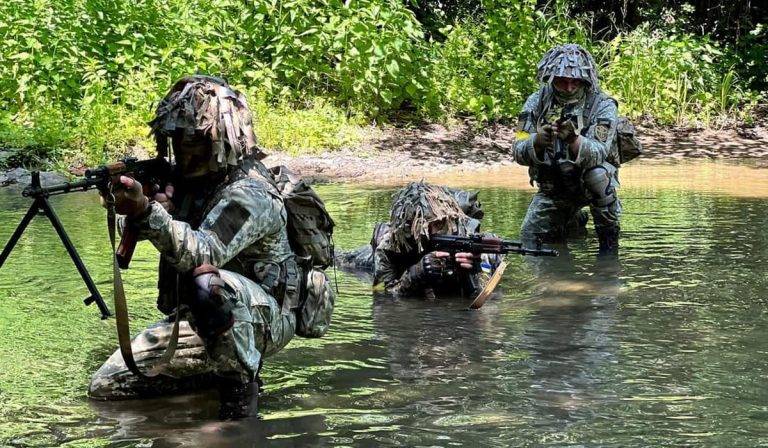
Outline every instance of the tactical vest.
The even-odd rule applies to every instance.
[[[619,116],[616,125],[616,135],[608,158],[608,162],[619,168],[621,164],[626,163],[643,154],[642,145],[636,136],[636,129],[627,116]],[[582,113],[582,118],[585,125],[581,130],[581,134],[584,135],[589,127],[593,125],[592,120],[596,114],[599,106],[604,100],[609,99],[618,106],[618,102],[601,91],[597,93],[590,93],[587,97]],[[535,112],[538,118],[537,121],[541,121],[546,112],[546,108],[552,104],[554,93],[551,87],[545,86],[542,90]],[[534,123],[537,127],[541,123]]]

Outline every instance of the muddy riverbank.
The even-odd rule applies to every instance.
[[[528,182],[525,168],[517,165],[512,161],[510,151],[514,143],[514,127],[506,125],[496,125],[478,130],[470,123],[463,122],[448,127],[434,123],[412,128],[390,127],[356,147],[313,155],[294,156],[280,152],[272,152],[265,161],[268,166],[283,165],[316,182],[349,182],[379,185],[393,185],[417,179],[439,181],[452,180],[460,184],[477,184],[477,176],[483,176],[483,182],[498,183],[500,178],[506,186],[525,186]],[[633,166],[685,159],[740,161],[753,168],[768,168],[768,128],[764,125],[751,128],[710,129],[702,130],[679,129],[639,128],[638,135],[644,146],[645,153],[642,158],[623,167],[624,172],[633,171]],[[0,186],[16,184],[23,185],[29,183],[29,172],[21,168],[0,172]],[[45,180],[61,179],[60,175],[49,172]],[[135,154],[147,158],[148,154]]]
[[[265,161],[270,165],[286,165],[304,176],[323,181],[347,181],[371,184],[391,184],[422,178],[435,180],[445,177],[471,177],[487,172],[507,172],[510,176],[519,177],[522,183],[528,183],[524,168],[518,166],[512,161],[510,151],[514,143],[514,127],[500,125],[476,131],[471,124],[463,123],[449,128],[434,124],[411,129],[393,128],[359,148],[298,157],[274,152]],[[656,162],[688,158],[726,160],[749,160],[750,164],[759,167],[768,167],[768,127],[749,128],[692,130],[638,128],[638,135],[644,146],[643,160]],[[632,162],[627,168],[638,162]]]

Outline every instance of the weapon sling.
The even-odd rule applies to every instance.
[[[179,328],[179,295],[176,293],[176,308],[174,316],[174,324],[171,337],[167,347],[160,359],[145,372],[139,369],[134,357],[132,349],[127,304],[121,273],[116,252],[116,220],[114,202],[109,200],[107,216],[107,224],[112,251],[114,299],[114,304],[119,346],[124,362],[130,371],[139,377],[147,379],[155,377],[163,373],[165,366],[169,364],[174,355],[178,344]]]

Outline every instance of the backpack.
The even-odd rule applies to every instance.
[[[312,266],[325,268],[333,264],[334,252],[332,240],[333,229],[335,224],[326,209],[323,201],[310,186],[294,173],[284,166],[277,166],[269,169],[278,190],[283,198],[288,217],[287,228],[290,245],[295,254],[301,257],[310,257]]]
[[[622,116],[618,118],[616,132],[616,137],[615,141],[618,148],[619,159],[620,165],[628,162],[643,154],[642,145],[636,136],[636,131],[634,126],[627,117]]]

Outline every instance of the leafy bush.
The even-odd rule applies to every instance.
[[[686,124],[696,120],[708,126],[713,117],[733,114],[736,105],[750,98],[742,88],[731,67],[735,56],[706,37],[653,31],[646,26],[642,26],[630,33],[618,36],[598,49],[598,54],[603,66],[602,75],[605,88],[619,100],[622,112],[634,117],[644,116],[651,117],[662,123]]]
[[[447,40],[433,45],[433,96],[440,99],[438,115],[468,114],[482,120],[516,116],[526,97],[537,88],[535,77],[537,63],[545,51],[554,45],[571,42],[587,45],[589,41],[584,27],[568,15],[563,1],[555,4],[552,9],[537,10],[535,0],[493,0],[485,3],[486,13],[481,20],[465,19],[443,30]]]
[[[257,128],[264,145],[296,152],[315,151],[349,145],[359,138],[361,119],[382,121],[404,110],[434,120],[465,114],[483,121],[516,116],[526,96],[537,88],[534,77],[537,60],[554,44],[578,42],[592,50],[603,66],[604,86],[622,101],[622,109],[634,116],[649,115],[664,123],[695,121],[707,123],[715,117],[739,112],[748,119],[749,114],[734,106],[756,101],[746,84],[762,85],[765,77],[763,33],[759,25],[751,35],[754,44],[748,55],[748,70],[734,70],[735,56],[708,39],[673,29],[662,33],[645,26],[605,42],[594,42],[586,18],[571,16],[566,0],[553,0],[541,9],[537,0],[486,0],[444,16],[429,13],[433,19],[453,20],[439,29],[440,43],[426,37],[423,28],[405,2],[379,0],[34,0],[6,0],[0,3],[0,35],[5,43],[0,51],[0,145],[30,148],[28,162],[49,156],[83,164],[99,163],[137,148],[152,148],[144,125],[151,117],[153,105],[175,80],[187,74],[202,73],[223,76],[247,91],[257,114]],[[464,10],[477,13],[471,17],[458,13]],[[735,73],[747,73],[745,80]]]

